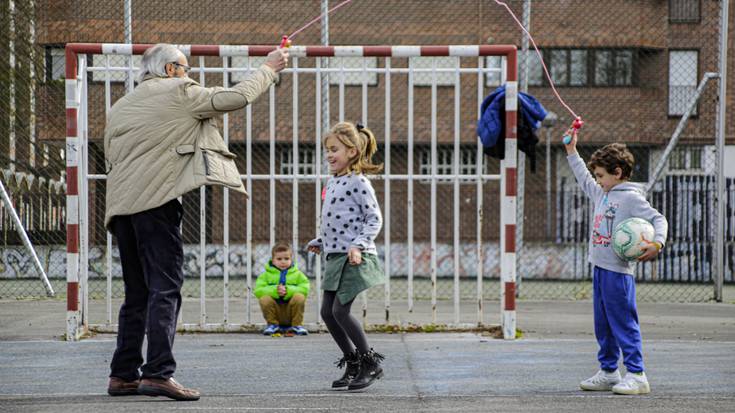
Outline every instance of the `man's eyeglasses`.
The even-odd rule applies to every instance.
[[[178,67],[179,67],[183,68],[184,72],[188,73],[191,69],[191,67],[187,65],[181,64],[177,62],[168,62]]]

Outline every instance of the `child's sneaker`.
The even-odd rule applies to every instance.
[[[608,372],[600,369],[595,375],[585,380],[580,383],[580,388],[584,390],[595,391],[607,391],[612,390],[614,386],[621,382],[621,377],[619,371]]]
[[[289,332],[293,333],[293,334],[301,336],[305,336],[309,334],[307,330],[302,326],[294,326],[289,329]]]
[[[269,324],[263,331],[263,335],[271,336],[277,333],[280,333],[280,329],[279,325],[271,324]]]
[[[638,373],[634,373],[628,372],[620,383],[616,384],[612,389],[613,392],[617,394],[632,395],[646,394],[650,393],[650,386],[647,380],[647,378],[644,372]]]

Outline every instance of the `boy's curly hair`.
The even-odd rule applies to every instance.
[[[611,143],[595,151],[592,155],[587,165],[590,171],[597,167],[601,167],[611,174],[615,174],[616,167],[622,170],[621,179],[628,180],[631,176],[635,162],[634,157],[625,144],[617,143]]]

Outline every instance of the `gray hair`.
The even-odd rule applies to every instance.
[[[165,68],[166,63],[176,62],[184,55],[179,49],[172,45],[163,43],[159,43],[145,51],[142,58],[141,67],[136,79],[139,83],[143,81],[146,76],[150,74],[159,77],[168,77]]]

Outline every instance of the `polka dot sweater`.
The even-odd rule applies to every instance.
[[[323,253],[346,253],[353,246],[358,248],[364,253],[378,254],[374,241],[382,226],[382,217],[374,190],[370,182],[363,174],[352,174],[331,177],[327,183],[325,198],[323,202],[319,237],[311,241],[308,245],[320,247]]]

